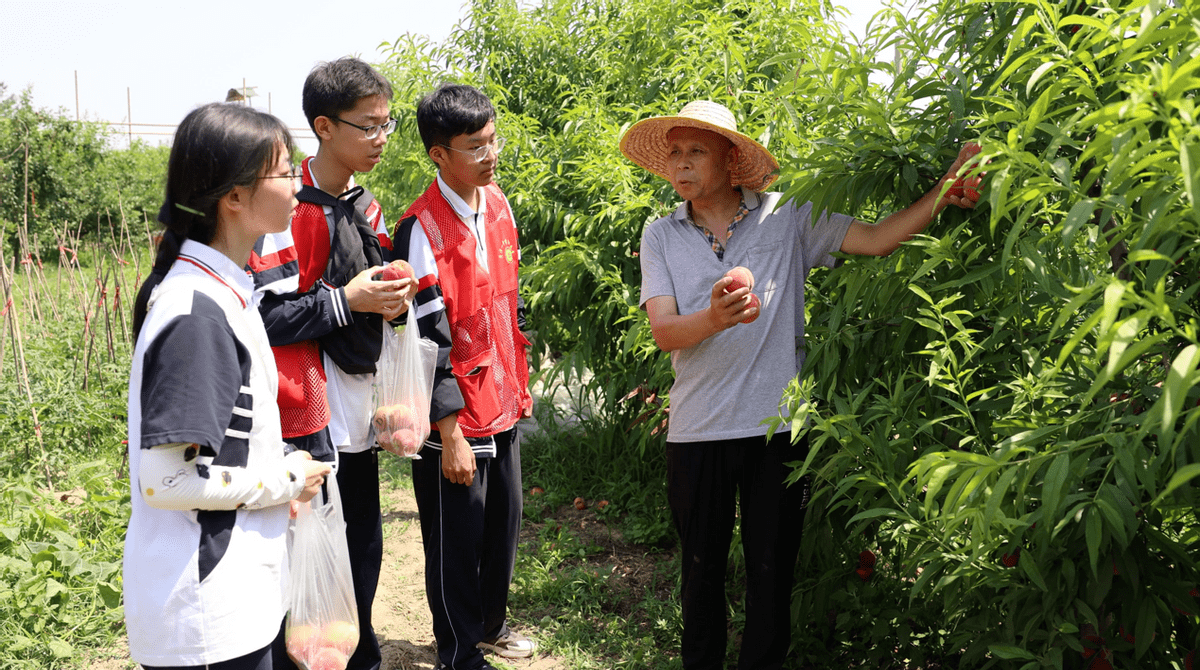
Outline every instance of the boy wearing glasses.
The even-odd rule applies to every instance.
[[[410,280],[376,281],[371,279],[391,257],[391,244],[380,206],[371,193],[354,183],[354,173],[370,171],[378,164],[389,133],[396,128],[388,110],[393,88],[384,77],[360,59],[345,58],[315,66],[304,83],[302,100],[305,116],[320,142],[316,155],[301,163],[299,202],[289,230],[260,238],[249,262],[258,287],[265,291],[260,307],[279,371],[278,401],[285,440],[325,461],[336,461],[360,630],[359,643],[347,666],[349,670],[378,670],[382,653],[371,624],[371,610],[382,561],[382,519],[380,509],[378,463],[371,433],[372,384],[386,323],[403,313],[406,297],[417,288]]]
[[[496,136],[494,108],[487,96],[471,86],[445,84],[422,99],[417,106],[417,128],[439,175],[398,222],[393,238],[397,257],[409,260],[419,280],[413,310],[422,336],[438,342],[441,348],[430,417],[433,430],[420,459],[412,462],[414,489],[420,515],[425,555],[426,590],[438,648],[438,667],[459,670],[491,669],[482,654],[485,650],[510,659],[533,656],[535,643],[506,627],[507,599],[514,566],[523,501],[517,421],[532,414],[522,302],[518,294],[519,243],[512,210],[493,178],[504,139]]]

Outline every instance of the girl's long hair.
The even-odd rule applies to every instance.
[[[140,288],[134,304],[133,323],[135,338],[146,318],[150,293],[162,280],[178,256],[183,242],[188,238],[208,245],[217,233],[218,201],[236,186],[257,187],[258,178],[278,160],[281,150],[291,155],[295,145],[285,125],[278,118],[247,106],[223,103],[210,103],[197,108],[188,114],[177,128],[168,162],[165,197],[157,219],[165,226],[152,272]]]

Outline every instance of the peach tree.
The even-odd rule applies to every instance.
[[[809,366],[792,389],[792,432],[807,434],[814,448],[800,470],[818,478],[805,541],[815,567],[798,589],[798,606],[807,620],[826,617],[829,624],[810,643],[891,658],[979,667],[1188,667],[1200,640],[1194,479],[1200,472],[1197,306],[1200,265],[1200,135],[1195,116],[1200,63],[1200,22],[1172,2],[1055,2],[934,3],[876,27],[870,38],[820,60],[796,54],[786,96],[791,123],[821,137],[795,140],[787,193],[834,210],[885,213],[931,188],[961,141],[982,143],[983,204],[972,213],[948,213],[900,252],[880,260],[855,260],[816,279],[810,295]],[[878,561],[866,584],[853,570],[864,549]],[[843,549],[836,559],[823,550],[830,545]]]

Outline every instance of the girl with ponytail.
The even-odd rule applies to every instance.
[[[206,668],[226,670],[272,670],[272,648],[281,649],[289,501],[313,498],[331,468],[283,442],[276,399],[277,371],[257,305],[260,297],[245,269],[255,241],[264,234],[287,230],[300,181],[291,163],[292,140],[285,126],[271,115],[243,106],[215,102],[188,113],[176,132],[169,160],[164,202],[158,217],[166,227],[152,274],[139,291],[133,312],[137,337],[129,384],[129,456],[133,505],[123,555],[125,613],[131,656],[145,668]]]

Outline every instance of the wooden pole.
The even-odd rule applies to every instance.
[[[47,485],[50,490],[54,490],[54,485],[45,451],[42,435],[42,431],[28,376],[28,372],[25,360],[19,322],[16,312],[16,304],[8,308],[13,331],[14,358],[20,373],[19,379],[24,388],[31,412],[35,437],[38,444],[42,463],[45,470]],[[7,303],[11,298],[11,283],[6,265],[0,265],[0,278],[3,284]]]

